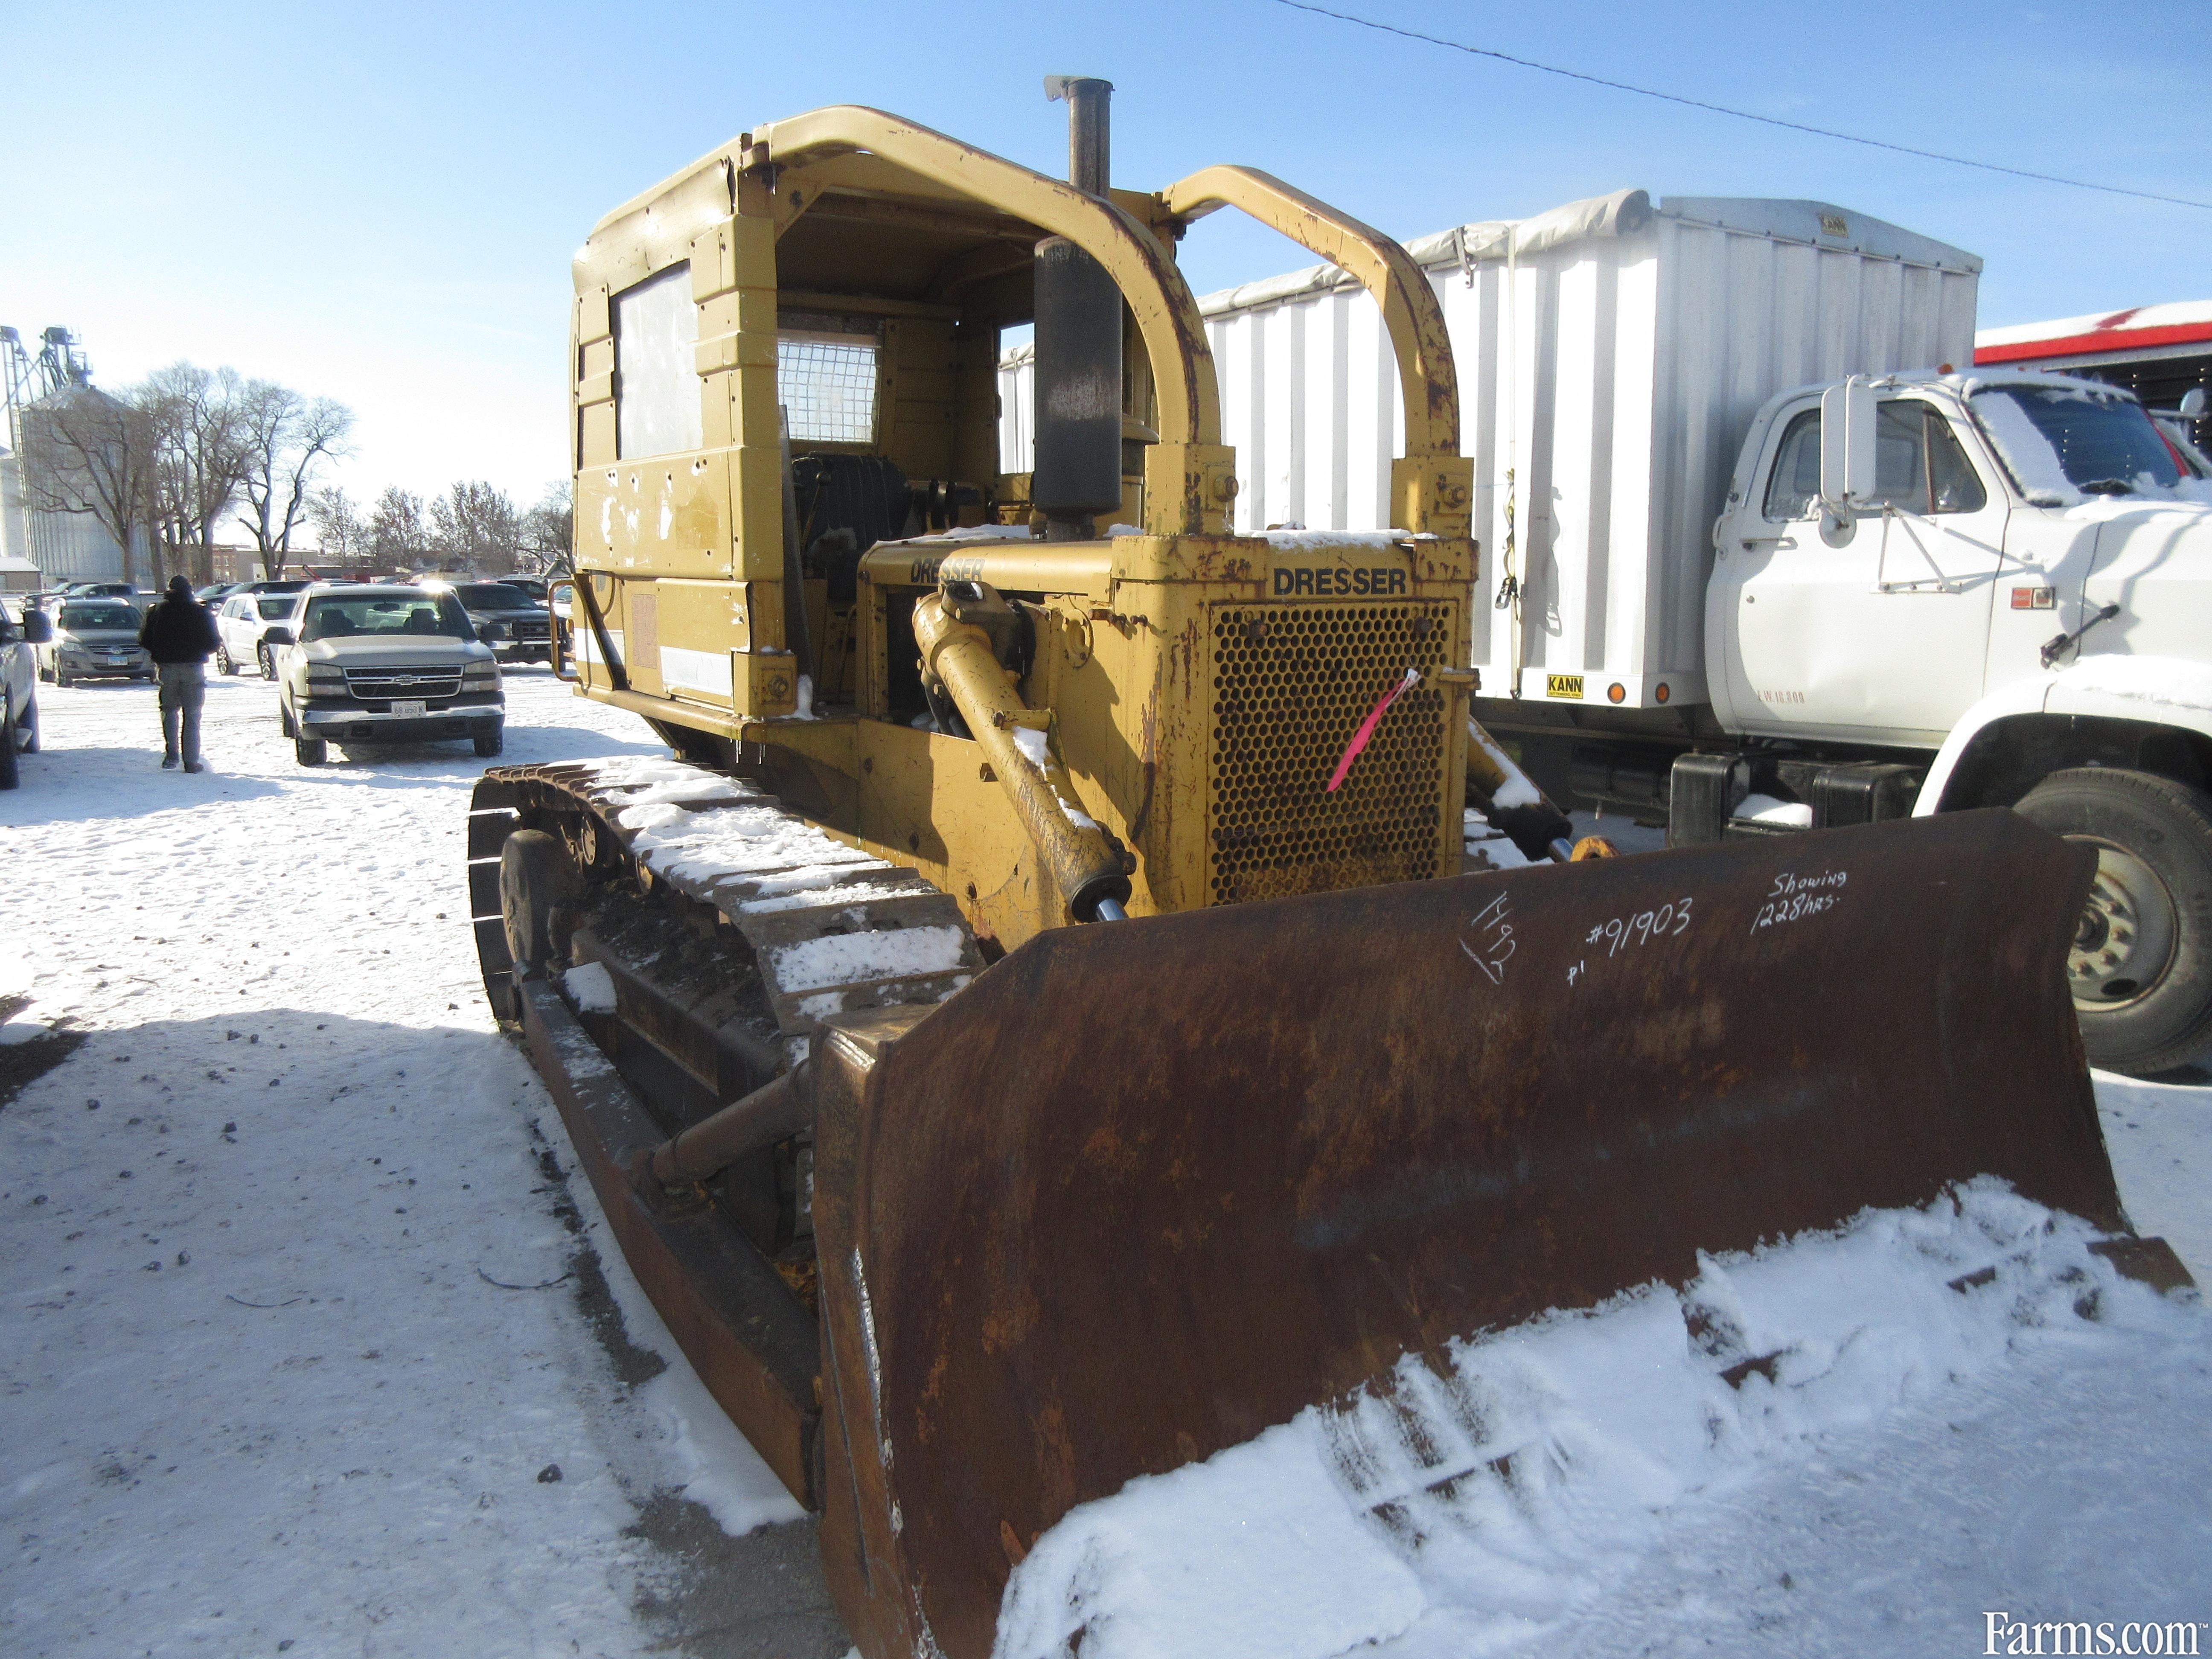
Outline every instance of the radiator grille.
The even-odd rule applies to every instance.
[[[1444,769],[1446,693],[1431,686],[1409,690],[1395,702],[1336,793],[1325,793],[1328,778],[1362,720],[1407,668],[1441,667],[1455,629],[1451,602],[1213,607],[1212,793],[1208,846],[1212,902],[1227,903],[1437,875]]]
[[[462,672],[458,668],[429,667],[419,669],[370,668],[345,670],[348,689],[355,697],[367,701],[410,700],[444,700],[459,695]]]

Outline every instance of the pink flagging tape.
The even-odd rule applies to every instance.
[[[1334,793],[1341,785],[1353,763],[1368,744],[1382,718],[1401,695],[1419,683],[1421,675],[1418,668],[1409,666],[1400,681],[1389,690],[1362,722],[1339,762],[1326,787],[1325,793]]]

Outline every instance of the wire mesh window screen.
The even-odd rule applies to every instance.
[[[787,411],[793,441],[872,443],[875,431],[878,346],[874,343],[832,337],[786,335],[778,339],[779,399]]]

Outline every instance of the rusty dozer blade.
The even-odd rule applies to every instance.
[[[825,1565],[862,1652],[982,1659],[1013,1565],[1072,1506],[1235,1444],[1452,1340],[1697,1273],[1696,1252],[1745,1249],[1879,1206],[1916,1206],[1984,1173],[2111,1231],[2124,1227],[2062,970],[2093,860],[2009,812],[1991,811],[1257,903],[1042,935],[938,1010],[886,1010],[835,1023],[817,1046],[817,1224],[825,1341]]]

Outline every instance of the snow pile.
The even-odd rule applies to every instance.
[[[1776,797],[1759,793],[1747,794],[1730,816],[1796,829],[1810,829],[1813,824],[1813,809],[1809,804],[1786,802]]]
[[[2212,709],[2212,667],[2179,659],[2147,659],[2120,655],[2094,654],[2083,657],[2063,671],[2059,677],[2069,690],[2087,690],[2172,708],[2199,710]]]
[[[832,934],[780,947],[772,953],[776,982],[789,993],[895,977],[951,971],[961,966],[965,937],[959,927],[940,926]]]
[[[634,833],[630,849],[656,872],[675,878],[709,881],[799,866],[878,866],[882,861],[837,842],[818,830],[769,806],[738,806],[690,812],[669,803],[627,806],[617,816],[618,826]]]
[[[665,1438],[663,1455],[671,1463],[684,1496],[706,1508],[726,1535],[738,1538],[762,1525],[803,1521],[805,1512],[779,1482],[714,1399],[696,1371],[678,1357],[665,1370],[638,1389],[635,1397],[651,1414]],[[635,1309],[626,1301],[623,1311],[631,1326],[660,1339],[653,1345],[671,1356],[678,1354],[673,1337],[667,1334],[640,1291]],[[599,1242],[602,1257],[618,1257],[619,1248],[610,1234]]]
[[[1297,528],[1243,532],[1253,538],[1267,541],[1276,552],[1291,552],[1349,548],[1382,549],[1417,538],[1404,530],[1360,531],[1314,530]]]
[[[929,896],[938,890],[918,880],[890,884],[878,880],[844,879],[866,866],[809,866],[761,878],[756,884],[756,896],[740,901],[736,907],[740,912],[768,914],[837,903],[864,903],[895,898]],[[897,868],[886,863],[879,867],[886,871]]]
[[[580,1012],[599,1015],[613,1015],[617,1009],[616,990],[610,970],[601,963],[592,962],[568,969],[562,977],[569,1000]]]
[[[1030,541],[1036,539],[1025,522],[1019,525],[981,525],[949,529],[926,535],[904,538],[898,545],[927,545],[940,544],[989,541]]]
[[[1468,724],[1470,743],[1480,748],[1504,775],[1504,781],[1491,796],[1492,805],[1500,810],[1536,804],[1541,798],[1540,792],[1519,769],[1479,724],[1470,720]]]
[[[757,793],[733,781],[720,778],[683,762],[656,757],[626,757],[599,763],[590,769],[596,781],[611,791],[610,804],[622,807],[680,802],[706,802],[744,799]]]
[[[1451,1345],[1445,1376],[1408,1359],[1370,1393],[1308,1412],[1239,1447],[1070,1511],[1014,1571],[1002,1606],[997,1659],[1044,1659],[1079,1633],[1085,1658],[1316,1659],[1395,1638],[1454,1653],[1490,1652],[1540,1638],[1596,1602],[1682,1522],[1674,1510],[1730,1487],[2030,1350],[2208,1344],[2201,1315],[2126,1280],[2087,1249],[2094,1230],[1982,1179],[1922,1211],[1868,1212],[1845,1228],[1744,1255],[1702,1259],[1699,1276],[1681,1291],[1646,1285],[1590,1314],[1553,1315],[1503,1334]]]
[[[1032,727],[1014,727],[1011,734],[1021,753],[1053,788],[1056,802],[1072,823],[1079,829],[1097,828],[1097,821],[1065,793],[1060,793],[1054,781],[1047,732]]]

